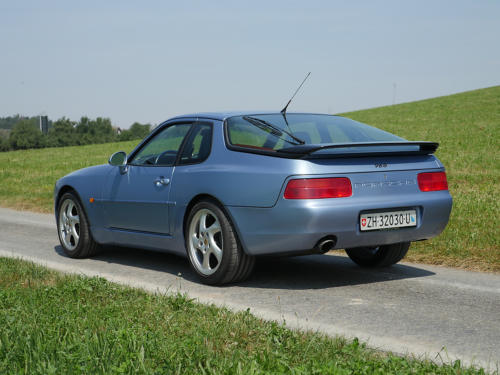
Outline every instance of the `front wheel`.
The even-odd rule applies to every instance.
[[[255,262],[255,258],[244,253],[231,224],[226,215],[218,205],[210,201],[203,201],[196,204],[191,210],[188,217],[185,235],[186,248],[191,266],[203,283],[214,285],[242,281],[250,275]]]
[[[371,247],[365,247],[346,249],[346,252],[350,259],[362,267],[386,267],[395,264],[405,257],[410,245],[410,242],[403,242],[394,244]]]
[[[76,195],[71,192],[67,192],[59,199],[57,213],[57,226],[59,239],[65,254],[72,258],[85,258],[96,254],[101,251],[101,246],[95,242],[90,232],[89,223],[82,206]]]

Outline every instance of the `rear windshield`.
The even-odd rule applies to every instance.
[[[351,143],[370,142],[405,141],[402,138],[381,130],[353,120],[337,116],[329,115],[305,114],[287,114],[286,119],[280,114],[267,114],[230,117],[226,121],[228,139],[229,145],[265,151],[274,151],[300,144],[328,144]]]

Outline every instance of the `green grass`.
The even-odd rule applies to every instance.
[[[407,258],[412,261],[446,265],[471,269],[500,271],[500,226],[498,221],[500,196],[500,86],[415,102],[343,114],[353,119],[370,124],[411,140],[437,141],[441,144],[436,154],[446,167],[450,191],[454,199],[454,204],[450,222],[443,234],[429,241],[413,244]]]
[[[346,116],[387,130],[410,140],[428,140],[441,142],[437,155],[446,166],[451,194],[454,198],[454,205],[450,222],[444,233],[432,240],[414,244],[407,256],[407,260],[487,271],[500,271],[500,228],[498,224],[500,163],[500,86],[416,102],[349,113]],[[138,141],[120,143],[0,153],[0,206],[44,212],[52,212],[52,192],[55,181],[71,171],[91,165],[105,163],[113,151],[122,150],[129,152]]]
[[[138,141],[130,141],[126,142],[93,145],[14,151],[0,153],[0,206],[40,212],[53,212],[53,191],[55,182],[61,177],[75,170],[94,165],[105,164],[113,152],[122,150],[128,153],[137,145]]]
[[[132,374],[270,374],[274,373],[315,374],[484,374],[484,370],[462,367],[459,361],[442,367],[430,362],[401,357],[368,349],[357,340],[349,341],[342,338],[331,338],[315,333],[305,333],[287,329],[283,325],[258,319],[248,312],[233,313],[227,310],[196,303],[182,295],[152,295],[139,290],[119,286],[103,279],[64,275],[21,260],[0,258],[0,373],[5,374]]]

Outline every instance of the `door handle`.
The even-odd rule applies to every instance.
[[[165,186],[169,184],[170,183],[170,179],[165,177],[159,177],[154,180],[154,184],[158,187],[162,186],[163,185]]]

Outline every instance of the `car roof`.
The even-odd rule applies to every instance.
[[[222,112],[202,112],[182,115],[174,117],[168,120],[175,120],[185,118],[200,118],[213,119],[223,121],[228,118],[237,116],[264,115],[278,115],[282,113],[279,111],[226,111]],[[288,112],[287,114],[309,114],[311,115],[319,113],[308,113]],[[326,115],[325,113],[320,115]]]

